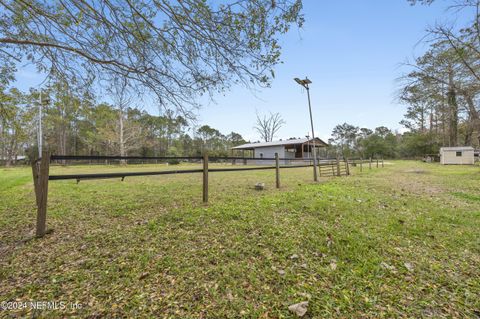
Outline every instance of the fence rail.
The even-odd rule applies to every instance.
[[[144,171],[146,172],[136,172],[114,173],[81,174],[63,175],[49,175],[49,180],[68,180],[75,179],[79,180],[84,179],[97,179],[118,178],[122,178],[134,176],[166,175],[175,174],[180,174],[201,173],[205,170],[201,169],[186,169],[184,170],[168,170],[152,172]],[[274,166],[270,166],[266,167],[258,167],[236,168],[218,168],[208,169],[208,172],[235,172],[242,171],[265,170],[271,170],[277,168]],[[311,167],[314,165],[291,165],[287,166],[281,166],[278,168],[296,168]]]
[[[66,160],[170,160],[174,159],[181,160],[203,160],[203,156],[182,156],[169,157],[161,156],[163,157],[135,156],[100,156],[92,155],[94,156],[80,155],[51,155],[50,158],[51,161]],[[209,159],[212,160],[250,160],[263,161],[267,160],[271,161],[276,159],[275,157],[271,158],[236,157],[220,156],[210,156]],[[313,161],[313,158],[278,158],[279,160],[284,161]],[[319,160],[335,160],[335,158],[329,158],[323,159],[319,158]]]
[[[280,171],[283,169],[313,167],[313,159],[303,159],[281,158],[277,156],[273,158],[216,157],[209,158],[207,154],[202,157],[152,157],[130,156],[83,156],[61,155],[50,155],[47,151],[43,153],[41,158],[31,161],[37,208],[37,218],[36,237],[43,237],[46,232],[46,224],[48,189],[48,182],[55,180],[75,180],[79,183],[81,180],[119,178],[123,181],[125,177],[182,174],[186,174],[203,173],[203,202],[208,203],[208,173],[225,172],[256,171],[257,170],[275,170],[276,187],[280,189]],[[203,168],[137,172],[126,172],[83,174],[49,175],[50,162],[61,161],[86,161],[104,160],[119,160],[123,161],[134,160],[159,160],[163,161],[176,160],[180,160],[202,162]],[[364,163],[368,163],[371,170],[373,159],[348,159],[330,158],[328,159],[320,159],[314,171],[318,170],[320,177],[346,176],[350,175],[350,165],[359,166],[362,172]],[[250,162],[265,163],[269,166],[264,166],[229,168],[209,168],[209,163],[221,161],[231,161],[234,166],[239,159],[246,165]],[[379,166],[379,159],[375,159],[377,169]],[[381,159],[381,164],[383,168],[383,159]],[[298,162],[304,162],[300,165]]]

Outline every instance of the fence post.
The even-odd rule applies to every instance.
[[[39,205],[39,196],[38,177],[39,175],[38,158],[33,158],[31,163],[32,167],[33,182],[35,194],[37,209]]]
[[[370,156],[369,165],[369,169],[373,168],[372,167],[372,159]]]
[[[336,159],[337,171],[337,176],[341,176],[340,169],[340,165],[339,158],[337,155]]]
[[[204,153],[203,160],[203,203],[208,203],[208,153]]]
[[[376,162],[376,168],[380,167],[379,166],[379,161],[377,157]]]
[[[364,171],[363,170],[363,164],[362,166],[363,162],[363,158],[360,158],[360,172]]]
[[[47,209],[48,187],[49,169],[50,159],[50,155],[49,151],[44,151],[42,155],[39,172],[38,171],[37,188],[37,218],[36,233],[36,237],[43,237],[46,232],[46,219]],[[34,178],[34,184],[35,182],[35,176]]]
[[[345,163],[346,167],[345,165],[346,171],[346,175],[349,176],[350,174],[349,165],[348,158],[345,158]]]
[[[382,156],[382,168],[384,168],[384,160]]]
[[[279,158],[279,154],[277,153],[275,153],[276,170],[276,188],[280,188],[280,171]]]

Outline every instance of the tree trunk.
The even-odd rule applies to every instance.
[[[119,117],[119,142],[120,152],[120,156],[126,156],[126,151],[124,135],[124,113],[122,108],[120,108]],[[127,164],[125,160],[122,160],[119,162],[123,165]]]
[[[425,112],[423,108],[423,106],[420,114],[421,127],[420,125],[420,130],[423,134],[425,131]]]
[[[67,151],[66,150],[67,146],[66,129],[64,122],[64,119],[62,119],[62,123],[59,129],[58,136],[58,152],[63,155],[67,155]],[[67,161],[63,160],[61,161],[62,165],[65,165],[67,163],[65,162]]]
[[[472,140],[473,128],[470,124],[467,124],[466,130],[465,132],[464,145],[467,146],[471,145],[472,144]]]
[[[477,141],[477,146],[479,146],[480,144],[480,117],[475,105],[474,101],[471,95],[465,92],[464,92],[463,96],[464,96],[467,106],[469,115],[469,128],[471,128],[473,135],[473,131],[476,131],[477,135],[476,137]],[[471,140],[470,143],[472,142]]]
[[[453,70],[450,70],[449,75],[449,88],[447,94],[447,102],[449,109],[449,146],[457,146],[458,130],[458,108],[456,92],[453,79]]]

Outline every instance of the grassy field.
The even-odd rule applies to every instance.
[[[311,168],[282,170],[282,189],[275,190],[273,170],[210,174],[210,205],[201,204],[201,174],[142,177],[132,177],[125,180],[62,181],[50,181],[47,224],[54,232],[41,239],[24,240],[33,234],[36,218],[30,168],[0,169],[0,301],[54,301],[67,303],[66,310],[0,310],[0,317],[32,315],[48,318],[54,317],[237,318],[289,318],[295,316],[287,309],[290,304],[309,301],[306,318],[375,318],[384,317],[479,318],[480,311],[480,169],[476,167],[457,167],[423,163],[394,161],[385,163],[385,168],[359,171],[355,168],[351,177],[323,179],[318,185],[311,183]],[[116,171],[122,168],[97,166],[93,167],[53,167],[51,174],[82,172]],[[252,189],[255,182],[266,182],[267,189],[259,192]],[[150,170],[149,166],[136,166],[138,170]],[[80,304],[80,309],[71,308],[70,304]]]

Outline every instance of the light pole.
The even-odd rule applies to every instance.
[[[312,113],[310,96],[309,91],[309,85],[313,82],[307,78],[306,78],[302,80],[298,78],[293,79],[300,85],[306,89],[307,91],[309,110],[311,126],[313,145],[313,163],[314,177],[314,181],[317,182],[318,181],[317,172],[317,164],[316,147],[316,143],[314,133],[314,129]]]
[[[43,98],[42,90],[40,90],[40,93],[38,107],[38,124],[39,122],[37,138],[38,140],[38,152],[39,152],[38,156],[40,157],[42,156],[43,140],[43,131],[42,120],[43,116],[42,111],[42,106],[46,106],[50,102],[49,97]]]

